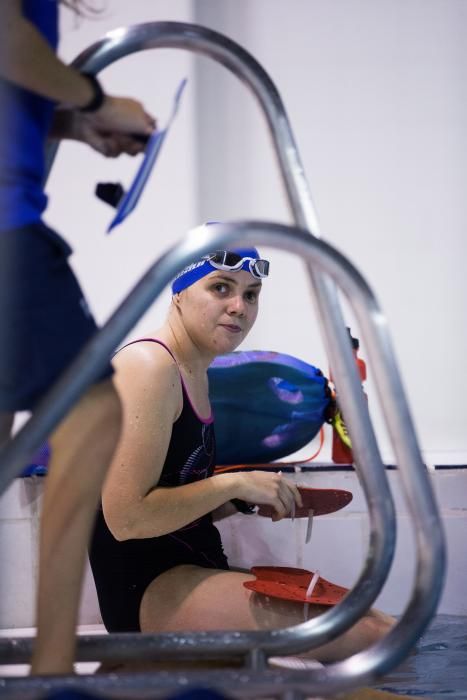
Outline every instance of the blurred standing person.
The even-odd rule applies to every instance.
[[[73,253],[67,242],[45,224],[42,217],[48,203],[44,191],[46,142],[49,137],[80,140],[108,157],[142,152],[144,141],[156,127],[155,120],[136,99],[105,95],[97,79],[66,65],[57,57],[59,0],[3,0],[0,24],[0,444],[8,441],[15,411],[33,411],[40,399],[98,329],[67,259]],[[120,434],[121,406],[112,381],[111,364],[68,413],[50,438],[52,457],[44,495],[40,542],[40,567],[37,600],[37,634],[31,672],[46,675],[73,671],[76,625],[87,545],[103,479]],[[70,0],[62,2],[78,12],[91,6],[87,3]]]

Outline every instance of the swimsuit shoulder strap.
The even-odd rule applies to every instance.
[[[158,344],[165,348],[165,350],[169,353],[176,363],[178,368],[177,361],[173,353],[167,345],[162,341],[158,339],[149,337],[147,338],[142,338],[131,341],[120,348],[114,353],[114,356],[120,352],[125,348],[137,343],[144,342],[153,342]]]

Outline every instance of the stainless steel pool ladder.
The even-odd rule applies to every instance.
[[[249,87],[265,113],[295,225],[288,226],[270,222],[239,221],[210,228],[209,235],[189,235],[171,248],[151,267],[97,335],[88,344],[44,399],[26,426],[0,454],[0,494],[20,471],[30,456],[107,363],[110,355],[172,278],[186,264],[213,249],[225,247],[235,241],[276,247],[299,255],[307,268],[330,362],[354,448],[355,460],[369,510],[370,533],[368,555],[359,579],[342,603],[315,619],[290,628],[275,631],[105,635],[78,638],[78,661],[175,659],[181,660],[243,658],[244,666],[239,669],[188,670],[46,678],[33,677],[0,679],[0,694],[13,698],[36,698],[51,690],[77,688],[106,693],[110,697],[163,697],[191,686],[216,688],[232,697],[266,697],[303,698],[312,695],[327,695],[370,683],[399,663],[411,649],[433,616],[441,593],[445,564],[445,551],[441,523],[419,447],[395,359],[385,317],[365,280],[346,258],[320,238],[313,203],[284,106],[272,80],[251,55],[227,37],[197,25],[172,22],[154,22],[113,31],[80,55],[73,65],[96,74],[116,60],[134,52],[156,48],[181,48],[208,56],[224,65]],[[417,561],[413,589],[407,608],[392,631],[378,643],[344,661],[307,671],[273,670],[267,667],[267,656],[297,654],[331,640],[352,626],[372,605],[387,578],[394,554],[396,526],[393,500],[348,340],[338,296],[338,287],[347,298],[358,321],[396,458],[416,537]],[[0,641],[0,664],[27,663],[32,649],[32,639],[17,638]]]

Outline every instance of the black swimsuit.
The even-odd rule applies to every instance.
[[[218,530],[213,524],[211,514],[207,514],[177,531],[158,537],[117,541],[108,529],[101,508],[99,510],[89,552],[92,571],[96,585],[100,610],[105,627],[110,632],[139,631],[139,610],[142,597],[149,584],[160,574],[178,565],[191,564],[208,568],[229,569]],[[173,426],[169,447],[158,485],[164,487],[179,486],[210,477],[213,473],[215,462],[215,439],[212,419],[205,421],[199,417],[192,406],[182,378],[183,406],[181,414]],[[154,342],[166,347],[163,343],[154,339],[143,339]]]

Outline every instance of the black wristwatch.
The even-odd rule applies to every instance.
[[[81,72],[81,75],[86,78],[91,85],[93,92],[93,94],[89,102],[85,106],[79,107],[79,111],[88,113],[97,111],[103,105],[105,98],[105,94],[100,83],[97,79],[95,75],[87,72]]]
[[[239,512],[246,514],[254,514],[256,506],[254,504],[250,504],[240,499],[235,498],[230,500]]]

